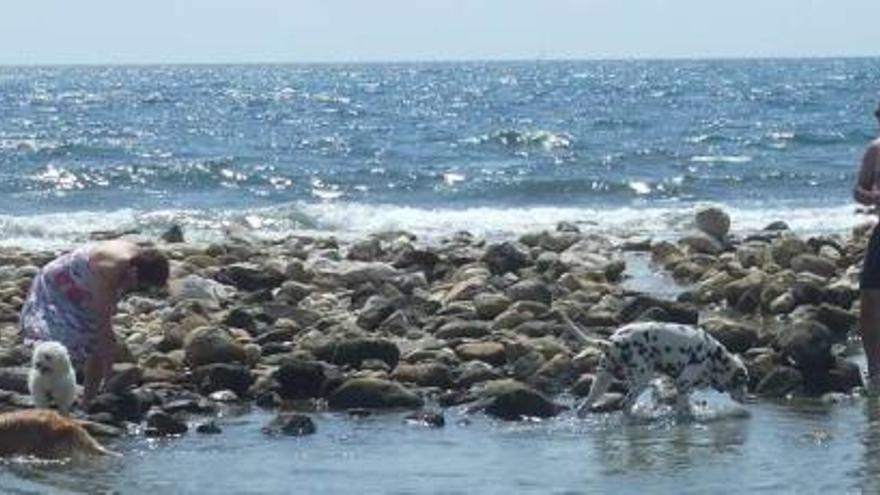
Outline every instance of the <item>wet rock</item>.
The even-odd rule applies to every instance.
[[[661,241],[651,244],[652,261],[659,264],[667,269],[676,265],[685,259],[685,254],[678,246],[668,241]]]
[[[199,388],[202,393],[209,394],[216,391],[225,390],[230,390],[239,396],[243,396],[254,382],[254,378],[249,369],[245,366],[240,364],[224,363],[214,363],[199,367],[193,370],[193,381]]]
[[[607,392],[600,397],[597,401],[590,406],[589,411],[595,413],[606,413],[621,410],[624,404],[625,397],[622,393],[614,392]]]
[[[106,393],[100,394],[94,398],[87,411],[90,414],[95,414],[106,413],[110,415],[117,421],[122,421],[139,422],[145,411],[145,407],[138,395],[130,391],[119,394],[114,394]]]
[[[215,327],[200,327],[187,336],[184,343],[184,349],[187,362],[192,366],[196,367],[208,364],[230,362],[246,362],[246,353],[242,345],[233,338],[229,331]]]
[[[111,375],[105,382],[104,389],[111,393],[121,393],[140,385],[143,380],[143,373],[140,367],[131,363],[115,363],[113,367]]]
[[[508,242],[490,245],[486,250],[481,260],[486,263],[491,271],[495,274],[502,275],[509,272],[515,272],[520,269],[529,266],[531,262],[528,252],[522,247],[514,243]]]
[[[324,369],[321,363],[296,359],[289,359],[282,362],[274,375],[279,385],[279,394],[285,399],[301,399],[319,397],[326,380]]]
[[[506,353],[504,344],[496,342],[471,342],[462,344],[455,348],[455,352],[461,359],[466,361],[473,360],[479,360],[494,366],[500,366],[506,363]]]
[[[453,383],[450,367],[441,363],[428,363],[410,364],[400,363],[391,375],[391,378],[400,382],[413,383],[423,387],[427,387],[450,388]]]
[[[238,402],[242,399],[233,390],[223,389],[210,393],[208,398],[213,401],[223,403],[233,403]]]
[[[185,242],[183,230],[181,226],[177,224],[172,224],[162,235],[161,233],[160,239],[164,242],[171,244],[172,243],[181,243]]]
[[[348,365],[358,369],[365,360],[374,359],[384,361],[390,370],[397,366],[400,358],[400,352],[397,346],[391,341],[384,339],[357,338],[349,340],[331,342],[314,350],[314,354],[319,360],[338,365]]]
[[[215,412],[216,406],[203,397],[192,394],[189,396],[183,396],[169,400],[162,404],[161,409],[167,413],[174,415],[181,413],[198,414],[211,414]]]
[[[220,434],[222,433],[222,429],[217,425],[215,421],[209,420],[210,421],[201,422],[196,425],[195,429],[196,433],[209,435]]]
[[[458,377],[455,382],[455,387],[460,388],[468,388],[475,384],[490,381],[501,379],[502,374],[490,365],[482,361],[471,361],[462,364],[458,371]]]
[[[523,383],[513,380],[502,380],[488,383],[482,392],[483,397],[487,398],[487,404],[485,408],[486,413],[504,420],[518,420],[530,417],[547,418],[559,414],[560,408],[543,394]]]
[[[316,291],[315,286],[295,281],[286,281],[278,288],[275,294],[275,299],[286,303],[295,305]]]
[[[758,341],[758,330],[746,324],[732,320],[721,318],[713,318],[703,321],[701,326],[711,335],[730,351],[736,353],[742,353],[755,346]]]
[[[724,245],[717,239],[702,232],[696,232],[681,238],[679,241],[680,244],[688,248],[691,252],[704,254],[715,255],[720,254],[724,249]]]
[[[287,436],[304,436],[316,433],[316,427],[313,421],[309,416],[300,413],[284,412],[279,414],[266,425],[262,428],[262,432],[267,435],[274,436],[282,435]]]
[[[374,295],[368,299],[361,310],[356,321],[358,326],[368,331],[373,331],[396,311],[400,302],[378,295]]]
[[[380,409],[389,408],[420,408],[423,404],[422,399],[395,382],[373,378],[356,378],[347,381],[331,392],[328,398],[328,406],[333,409],[370,408]]]
[[[445,426],[445,419],[442,412],[426,411],[420,411],[409,414],[405,417],[406,422],[434,428],[441,428]]]
[[[700,209],[695,216],[695,222],[698,229],[705,233],[710,235],[716,239],[721,240],[725,239],[730,229],[731,221],[729,215],[719,208],[713,207]]]
[[[864,384],[859,366],[851,362],[841,358],[836,358],[834,366],[829,372],[827,390],[845,393],[851,393],[855,388],[864,386]]]
[[[164,411],[157,409],[151,409],[146,416],[146,428],[144,432],[147,437],[156,437],[176,435],[182,435],[188,431],[188,426],[184,421]]]
[[[249,291],[257,291],[279,287],[285,280],[284,274],[272,268],[251,263],[236,263],[222,267],[215,277],[217,281],[233,286],[240,290]]]
[[[816,311],[816,319],[828,328],[837,340],[844,340],[851,332],[855,331],[858,319],[856,315],[848,311],[829,304],[821,304]]]
[[[777,338],[776,346],[783,355],[791,359],[800,371],[810,374],[829,369],[833,363],[833,358],[831,354],[831,349],[833,342],[832,335],[826,326],[814,321],[798,321],[783,330]]]
[[[771,370],[769,374],[757,385],[756,392],[759,396],[774,398],[782,398],[794,391],[803,386],[803,376],[800,371],[792,367],[786,366],[777,366]]]
[[[786,222],[782,221],[774,221],[769,224],[762,229],[765,231],[786,231],[791,229]]]

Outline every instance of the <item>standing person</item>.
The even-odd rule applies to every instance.
[[[169,272],[169,262],[158,250],[141,247],[129,241],[113,240],[83,246],[60,256],[43,267],[34,280],[21,314],[22,334],[26,342],[50,340],[62,343],[67,349],[74,363],[82,369],[84,386],[83,405],[87,407],[96,395],[103,380],[108,377],[113,365],[115,344],[112,322],[118,300],[125,292],[165,286]]]
[[[880,392],[880,227],[875,227],[865,254],[860,281],[860,309],[859,326],[868,366],[868,390],[874,392]],[[863,156],[854,191],[855,200],[860,204],[874,208],[875,215],[879,212],[880,206],[880,137],[871,142]],[[880,122],[880,105],[873,114]]]

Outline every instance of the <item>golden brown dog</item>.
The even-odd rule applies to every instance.
[[[32,456],[45,459],[78,458],[86,456],[120,456],[120,454],[108,450],[101,445],[81,426],[74,420],[63,416],[54,411],[45,409],[29,409],[0,414],[0,457],[15,456]]]

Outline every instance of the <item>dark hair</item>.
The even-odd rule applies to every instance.
[[[138,284],[142,286],[159,287],[165,287],[169,274],[169,263],[166,257],[162,253],[155,249],[142,249],[132,258],[130,263],[136,270],[137,274]]]

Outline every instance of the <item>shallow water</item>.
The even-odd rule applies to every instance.
[[[305,438],[266,438],[259,431],[270,415],[262,411],[219,420],[224,432],[214,437],[191,433],[177,439],[151,440],[140,437],[110,443],[126,457],[80,465],[42,466],[8,463],[0,467],[0,490],[10,494],[68,493],[282,493],[590,493],[694,493],[762,491],[772,492],[833,493],[876,490],[880,476],[880,400],[854,400],[831,406],[815,401],[792,403],[759,402],[742,408],[713,393],[695,421],[679,422],[662,409],[653,410],[644,398],[637,419],[627,420],[619,413],[598,414],[584,420],[575,419],[570,412],[544,422],[506,423],[449,409],[446,428],[434,429],[405,423],[398,413],[359,419],[332,413],[314,414],[318,433]]]

